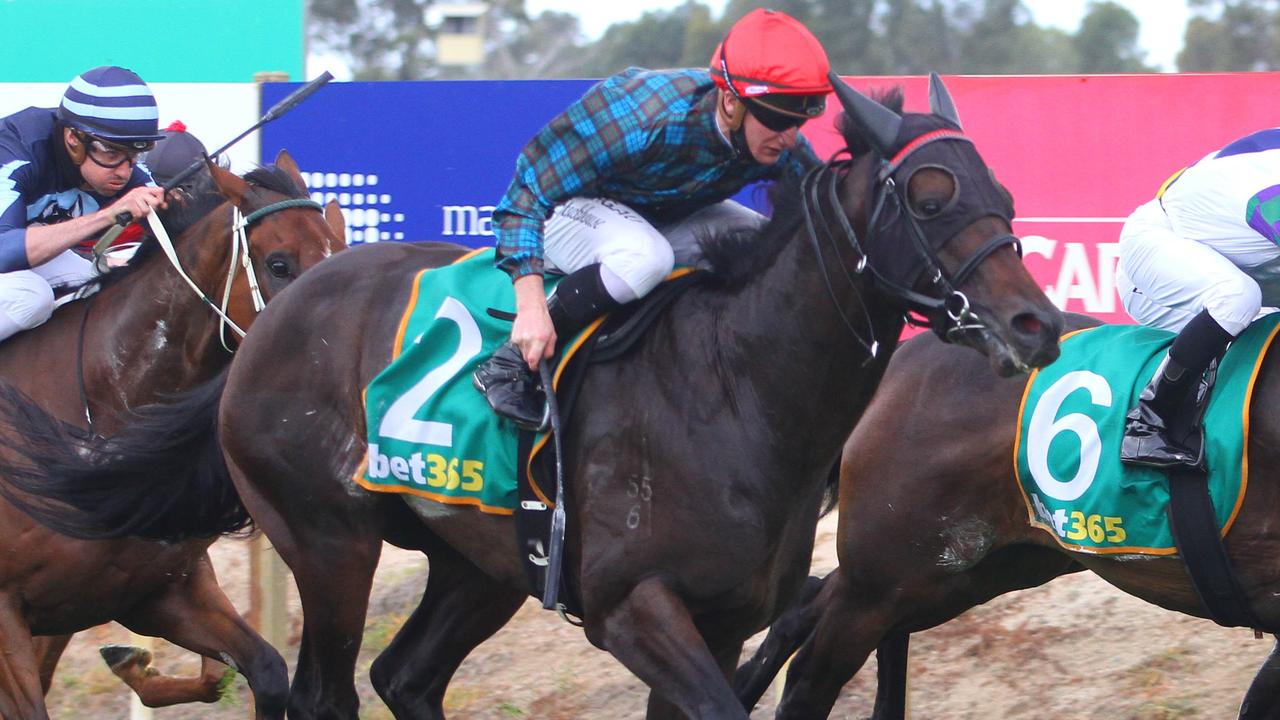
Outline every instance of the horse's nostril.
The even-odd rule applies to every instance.
[[[1020,334],[1029,335],[1038,335],[1044,330],[1044,324],[1034,313],[1023,313],[1014,318],[1012,324],[1013,328]]]

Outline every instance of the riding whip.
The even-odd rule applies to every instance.
[[[204,158],[194,162],[161,186],[167,192],[186,180],[208,161],[212,160],[252,132],[285,114],[296,106],[333,78],[330,72],[326,71],[319,76],[293,92],[274,105],[252,126]],[[94,254],[100,256],[134,218],[130,212],[126,211],[115,215],[115,226],[105,232],[94,246]]]

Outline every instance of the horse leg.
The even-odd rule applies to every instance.
[[[875,607],[859,606],[850,600],[856,597],[848,586],[846,568],[840,567],[826,577],[821,591],[813,602],[820,609],[814,629],[796,654],[788,671],[784,693],[777,710],[776,718],[822,718],[828,716],[845,682],[856,674],[883,636],[881,630],[889,625],[889,603],[882,603]]]
[[[220,700],[224,686],[235,676],[235,670],[207,656],[202,656],[201,673],[191,677],[183,677],[164,675],[151,665],[153,657],[150,651],[140,647],[120,645],[110,645],[100,648],[100,653],[112,672],[133,691],[144,705],[155,708],[194,702],[212,703]]]
[[[244,675],[254,693],[256,716],[260,718],[283,718],[288,694],[287,668],[281,655],[246,623],[218,586],[215,573],[207,554],[203,554],[193,565],[189,574],[169,584],[133,608],[118,620],[129,629],[140,634],[160,637],[209,658],[218,658]],[[195,685],[204,684],[212,668],[206,662]],[[215,693],[207,702],[218,699]]]
[[[746,720],[747,714],[732,692],[724,671],[703,638],[684,604],[661,578],[650,576],[640,581],[625,597],[604,613],[600,623],[588,622],[588,629],[599,636],[592,641],[606,649],[633,673],[687,716],[696,720],[727,719]]]
[[[818,620],[821,609],[815,602],[825,580],[811,576],[804,584],[795,604],[789,608],[771,625],[765,638],[752,657],[737,670],[733,677],[734,691],[747,710],[754,708],[787,661],[812,631]]]
[[[906,715],[906,700],[910,633],[896,633],[886,637],[877,648],[877,690],[874,708],[871,720],[902,720]]]
[[[463,660],[473,649],[507,623],[528,597],[524,592],[494,580],[452,550],[442,549],[431,553],[427,585],[421,602],[387,648],[374,661],[370,673],[373,686],[395,717],[444,720],[443,701],[448,683]]]
[[[1272,651],[1264,661],[1248,690],[1240,708],[1239,720],[1280,720],[1280,636],[1276,636],[1277,642]]]
[[[655,691],[649,693],[646,715],[646,720],[657,720],[661,719],[682,720],[687,717],[678,708]],[[731,681],[737,665],[740,659],[743,641],[734,641],[719,650],[712,651],[727,681]]]
[[[286,528],[279,516],[269,517],[274,512],[252,509],[259,527],[270,528],[268,535],[293,573],[303,608],[303,631],[289,699],[288,716],[295,719],[357,718],[359,705],[355,684],[356,663],[363,636],[369,598],[382,547],[381,534],[361,531],[354,523],[319,521],[314,527]]]
[[[22,616],[18,599],[8,596],[0,606],[0,658],[0,718],[21,718],[25,720],[45,720],[49,717],[44,701],[44,695],[40,667],[35,654],[35,643],[28,627]]]
[[[38,663],[41,683],[44,694],[49,693],[57,664],[73,636],[68,634],[66,635],[33,637],[33,643],[34,653]]]

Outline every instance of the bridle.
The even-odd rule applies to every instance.
[[[879,343],[874,337],[874,328],[863,302],[868,338],[858,332],[839,303],[831,283],[831,270],[823,260],[818,228],[823,228],[832,247],[838,251],[841,239],[859,255],[852,272],[859,275],[869,271],[871,279],[880,289],[903,304],[907,323],[926,324],[945,341],[951,342],[964,333],[986,329],[985,321],[974,312],[967,296],[960,289],[987,257],[1006,245],[1012,245],[1021,257],[1020,240],[1008,232],[988,238],[954,274],[946,272],[915,216],[907,211],[906,184],[898,182],[897,175],[907,168],[905,160],[928,143],[939,141],[972,141],[959,131],[944,129],[924,134],[907,144],[890,159],[881,158],[876,177],[867,229],[866,245],[876,245],[876,238],[904,222],[914,251],[923,268],[923,274],[934,294],[926,294],[881,272],[871,261],[870,255],[842,209],[838,189],[853,165],[853,158],[840,158],[848,151],[842,151],[828,161],[811,169],[801,180],[802,209],[807,233],[817,253],[824,281],[846,327],[869,354],[868,362],[878,354]],[[841,270],[850,286],[858,287],[847,268],[841,264]],[[833,231],[827,212],[833,215],[840,234]],[[916,320],[911,313],[921,316],[926,320]]]
[[[147,214],[147,220],[159,246],[175,269],[200,300],[220,318],[219,337],[223,348],[230,353],[235,350],[228,344],[225,331],[229,327],[242,339],[247,333],[229,317],[227,310],[233,282],[240,267],[245,269],[255,314],[261,312],[266,303],[253,269],[248,235],[253,224],[272,213],[294,208],[311,208],[323,213],[323,206],[308,198],[290,198],[270,204],[244,215],[238,206],[232,204],[232,225],[228,271],[221,307],[215,303],[195,282],[183,268],[171,238],[156,213]],[[93,423],[84,377],[84,337],[91,305],[87,305],[83,316],[77,347],[77,373],[79,388],[89,433],[93,435]],[[88,302],[92,301],[94,295],[89,295]]]

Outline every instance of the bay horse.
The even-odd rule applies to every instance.
[[[759,233],[706,240],[702,248],[714,270],[674,301],[627,356],[587,368],[572,426],[566,430],[566,574],[581,596],[585,635],[650,686],[649,717],[746,718],[728,682],[744,642],[786,607],[805,578],[821,505],[841,446],[871,398],[912,307],[923,310],[947,338],[983,351],[996,372],[1011,373],[1054,360],[1062,317],[1023,267],[1010,231],[1011,203],[962,131],[950,97],[936,76],[931,83],[931,114],[900,113],[900,90],[883,106],[832,78],[845,115],[841,133],[851,159],[834,159],[772,188],[773,217]],[[291,567],[303,602],[304,628],[289,704],[290,718],[355,718],[359,709],[352,676],[382,541],[425,551],[431,566],[422,602],[371,669],[373,685],[396,717],[442,718],[446,685],[469,651],[507,623],[530,591],[517,553],[512,519],[416,498],[365,492],[351,480],[366,453],[363,388],[387,364],[415,274],[458,259],[464,248],[383,244],[346,252],[302,278],[261,316],[224,377],[171,403],[155,406],[107,442],[25,454],[35,480],[22,487],[63,509],[63,520],[102,531],[121,526],[146,535],[200,532],[177,506],[183,496],[214,497],[206,484],[233,483],[244,506]],[[134,514],[107,515],[76,497],[97,482],[134,501],[173,497],[172,515],[149,528]],[[171,435],[222,444],[226,473],[190,472],[194,442],[169,441]]]
[[[995,378],[965,354],[924,336],[905,342],[891,362],[879,391],[846,445],[839,492],[838,568],[820,582],[812,581],[805,597],[777,621],[754,656],[738,671],[734,685],[750,708],[796,649],[776,718],[826,718],[843,687],[877,647],[879,655],[876,718],[902,718],[909,633],[937,626],[1001,594],[1040,585],[1066,573],[1089,570],[1126,593],[1169,610],[1208,619],[1180,556],[1108,555],[1068,551],[1030,522],[1011,464],[1026,377]],[[1280,633],[1280,572],[1275,561],[1280,542],[1274,511],[1280,502],[1280,357],[1273,349],[1265,357],[1256,380],[1249,415],[1247,492],[1224,543],[1248,602],[1265,632]],[[1280,643],[1261,666],[1240,708],[1240,719],[1280,719]],[[1072,314],[1067,324],[1073,329],[1099,324],[1092,318]]]
[[[160,676],[129,652],[116,650],[115,670],[152,706],[198,698],[213,702],[224,667],[217,660],[231,663],[250,680],[262,716],[281,717],[287,686],[286,668],[278,653],[247,626],[219,588],[206,552],[212,537],[174,544],[133,539],[83,540],[54,533],[11,504],[0,500],[0,646],[0,717],[46,718],[43,696],[71,633],[113,620],[141,634],[163,637],[205,656],[201,674],[190,680]],[[113,432],[131,409],[206,382],[230,361],[217,317],[167,260],[153,237],[147,237],[127,264],[97,278],[98,292],[60,308],[47,323],[0,343],[0,377],[54,416],[88,434]],[[283,151],[274,164],[250,172],[243,178],[210,163],[187,188],[187,199],[158,214],[174,236],[173,245],[180,265],[202,293],[220,304],[230,281],[227,314],[240,328],[249,326],[256,317],[246,271],[233,254],[233,207],[252,220],[243,247],[264,300],[275,296],[304,271],[345,246],[343,221],[335,203],[319,213],[293,160]]]

